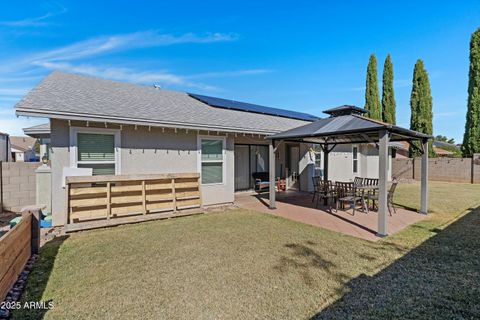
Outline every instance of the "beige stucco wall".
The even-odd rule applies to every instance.
[[[353,161],[352,144],[337,145],[329,154],[329,179],[335,181],[352,181],[357,176],[367,178],[379,178],[379,162],[378,150],[373,145],[365,144],[359,144],[359,154],[358,173],[354,174],[353,171]],[[391,157],[389,157],[389,162],[388,166],[389,170],[388,177],[391,177]],[[322,160],[322,169],[323,167],[323,158]]]
[[[178,130],[176,134],[173,129],[163,131],[159,128],[138,127],[128,126],[122,126],[120,133],[121,138],[120,157],[120,174],[131,174],[199,172],[198,160],[200,153],[198,146],[198,135],[196,131]],[[52,186],[53,202],[52,209],[54,224],[60,225],[65,223],[66,215],[66,195],[62,183],[62,177],[63,167],[70,167],[70,141],[69,137],[70,131],[67,121],[52,120],[51,124],[52,130],[51,140],[52,156]],[[226,148],[225,153],[226,163],[224,184],[202,186],[203,205],[208,205],[234,202],[234,138],[231,134],[226,138]],[[71,123],[72,126],[80,126],[80,123]],[[89,125],[94,128],[94,123]],[[210,137],[216,137],[212,133]]]

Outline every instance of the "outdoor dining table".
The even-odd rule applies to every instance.
[[[362,195],[361,193],[362,209],[363,211],[368,213],[367,202],[366,204],[365,197],[365,191],[379,190],[377,189],[379,189],[378,185],[359,185],[361,186],[357,186],[356,189],[361,191]]]

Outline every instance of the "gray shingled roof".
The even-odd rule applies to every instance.
[[[378,141],[379,137],[379,131],[386,128],[391,134],[390,141],[419,140],[417,139],[432,138],[428,135],[407,129],[393,125],[381,122],[358,115],[342,115],[323,119],[267,137],[268,139],[281,140],[293,140],[318,143],[326,143],[327,140],[330,143],[366,143]]]
[[[50,134],[50,123],[43,123],[45,124],[36,125],[31,127],[23,128],[24,133],[28,135],[31,134]]]
[[[156,125],[160,126],[224,131],[271,134],[307,124],[309,122],[287,118],[212,107],[191,97],[186,93],[124,83],[84,76],[59,72],[53,72],[44,79],[15,106],[17,115],[34,116],[65,119],[137,124],[142,125]]]

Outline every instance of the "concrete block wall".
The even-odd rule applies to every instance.
[[[20,212],[23,207],[36,204],[36,175],[35,170],[40,166],[40,162],[32,162],[28,163],[24,162],[2,162],[2,168],[3,202],[3,209],[6,210],[16,212]]]
[[[429,159],[429,180],[436,181],[468,183],[480,183],[480,155],[476,154],[471,158],[433,158]],[[406,158],[395,158],[392,163],[392,174],[400,179],[411,179],[420,180],[421,176],[421,158],[412,159]]]

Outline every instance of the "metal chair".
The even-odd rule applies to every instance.
[[[390,216],[392,216],[392,210],[396,215],[396,209],[393,202],[394,198],[394,194],[397,186],[398,185],[398,181],[394,178],[390,187],[387,194],[387,206]],[[378,194],[374,194],[372,195],[368,195],[368,200],[372,200],[374,205],[375,201],[377,201],[378,203],[379,196]],[[368,204],[367,206],[367,214],[368,212]]]
[[[333,184],[331,180],[326,181],[321,179],[319,181],[319,196],[317,199],[316,207],[318,207],[318,203],[321,199],[325,201],[325,205],[328,205],[329,199],[333,200],[330,202],[335,202],[337,195]]]
[[[368,186],[378,186],[379,182],[379,179],[373,178],[364,178],[364,180],[363,185]],[[368,196],[375,196],[376,192],[376,190],[372,189],[374,190],[369,190],[367,193],[367,204],[366,202],[367,211],[368,213],[369,201]],[[374,208],[375,204],[375,202],[373,199],[372,201],[372,205]]]
[[[357,202],[361,202],[362,197],[357,195],[356,188],[353,182],[336,182],[335,187],[337,195],[336,210],[338,210],[340,204],[344,209],[344,204],[347,203],[353,208],[353,215],[355,214]]]
[[[355,186],[359,186],[363,185],[364,178],[360,177],[355,177],[354,180],[354,184]]]
[[[317,197],[318,197],[320,193],[320,188],[319,184],[321,177],[319,176],[313,176],[312,179],[314,191],[313,190],[312,204],[314,201],[316,196]]]

